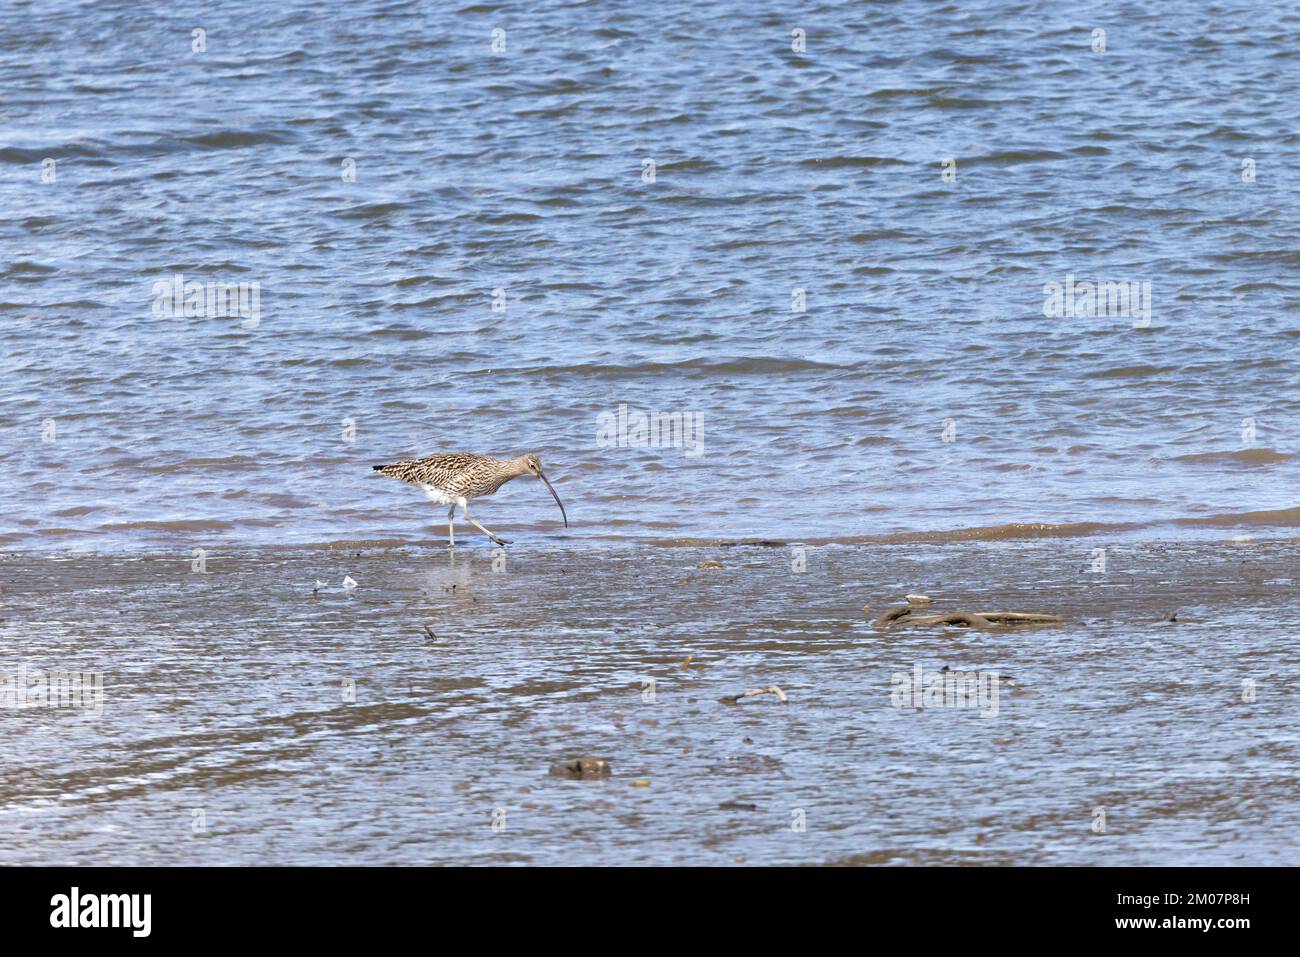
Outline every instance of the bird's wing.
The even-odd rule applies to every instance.
[[[490,457],[471,453],[440,453],[417,459],[399,461],[390,465],[375,468],[383,474],[416,485],[431,485],[441,488],[449,488],[456,479],[491,462]]]

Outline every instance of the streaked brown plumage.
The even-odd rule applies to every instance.
[[[543,474],[539,457],[532,453],[507,460],[471,453],[445,453],[373,467],[374,471],[422,488],[431,500],[450,506],[448,515],[449,547],[454,546],[454,509],[460,504],[465,518],[498,545],[509,544],[508,540],[501,539],[468,515],[468,501],[492,494],[513,478],[532,474],[545,483],[559,506],[567,528],[567,515],[557,493]]]

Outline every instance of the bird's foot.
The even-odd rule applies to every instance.
[[[498,537],[493,536],[491,540],[496,544],[503,547],[511,543],[510,540],[506,540]]]

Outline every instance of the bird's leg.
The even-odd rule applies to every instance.
[[[454,512],[455,506],[454,504],[449,508],[448,520],[449,548],[454,548],[455,544],[454,535]]]
[[[496,544],[503,546],[509,544],[509,541],[500,538],[480,524],[468,514],[467,506],[462,506],[463,510],[464,518],[485,534],[491,540]]]

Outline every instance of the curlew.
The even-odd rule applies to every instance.
[[[493,494],[505,483],[517,477],[533,475],[546,484],[560,509],[567,528],[567,516],[558,495],[545,476],[538,455],[528,454],[507,460],[471,453],[433,454],[419,459],[400,461],[389,465],[373,466],[373,470],[421,488],[431,501],[450,506],[448,516],[449,547],[454,547],[454,511],[458,504],[462,509],[464,518],[486,535],[495,544],[503,546],[510,542],[495,535],[468,514],[468,501]]]

